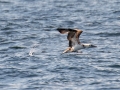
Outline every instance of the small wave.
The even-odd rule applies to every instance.
[[[85,22],[87,23],[86,26],[97,26],[101,25],[101,22],[97,22],[96,21],[92,22],[91,23],[89,22]]]
[[[119,14],[120,14],[120,10],[119,11],[115,11],[112,13]]]
[[[9,4],[11,2],[5,1],[0,1],[0,3],[5,4]]]
[[[120,68],[120,65],[116,65],[118,64],[114,65],[109,65],[109,67],[114,68]]]
[[[33,56],[33,53],[35,53],[37,48],[38,48],[39,44],[34,44],[30,50],[29,52],[29,56]]]
[[[4,28],[0,30],[11,30],[13,28],[7,27]]]
[[[100,35],[102,37],[113,37],[120,36],[120,32],[118,33],[99,33],[95,35]]]
[[[32,56],[33,56],[33,54],[35,51],[35,49],[30,49],[29,55]]]
[[[27,47],[16,46],[12,46],[14,47],[10,47],[8,48],[15,49],[25,49]]]

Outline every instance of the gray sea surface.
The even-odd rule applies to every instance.
[[[0,90],[120,90],[120,0],[0,0]],[[65,28],[78,28],[84,31],[83,32],[80,37],[81,43],[89,43],[93,44],[97,46],[96,48],[91,48],[81,49],[79,53],[73,52],[74,53],[61,54],[68,46],[67,34],[61,34],[55,29],[60,27]]]

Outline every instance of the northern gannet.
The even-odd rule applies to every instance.
[[[71,52],[75,52],[81,49],[86,48],[95,47],[97,47],[91,44],[82,44],[79,39],[79,37],[83,31],[78,29],[71,29],[61,28],[57,28],[58,31],[62,34],[68,33],[67,39],[69,40],[69,46],[63,53]]]

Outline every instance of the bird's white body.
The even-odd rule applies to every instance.
[[[73,44],[71,49],[73,50],[71,51],[77,51],[81,49],[86,48],[94,47],[94,45],[90,44],[80,44],[82,43],[78,44],[78,40],[77,42],[75,35],[74,36],[71,40]]]
[[[77,44],[73,46],[72,47],[72,51],[77,51],[81,49],[87,48],[96,47],[94,45],[90,44]]]
[[[90,48],[95,47],[97,47],[91,44],[76,44],[70,48],[66,49],[63,53],[74,52],[76,52],[81,49]]]

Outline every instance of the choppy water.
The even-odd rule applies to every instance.
[[[120,90],[120,0],[0,0],[0,90]],[[67,49],[68,43],[64,43],[67,41],[66,36],[59,34],[55,29],[59,27],[74,28],[78,28],[83,30],[81,37],[81,42],[86,43],[91,43],[97,45],[97,48],[81,49],[82,53],[78,54],[61,54],[66,47]],[[29,56],[29,51],[33,52],[33,56]]]

